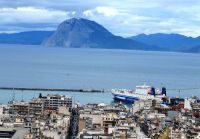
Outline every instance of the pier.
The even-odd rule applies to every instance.
[[[12,90],[27,91],[50,91],[65,92],[76,92],[91,93],[105,93],[105,90],[103,89],[72,89],[56,88],[36,88],[20,87],[0,87],[0,90]]]

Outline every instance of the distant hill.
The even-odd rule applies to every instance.
[[[160,47],[166,50],[167,51],[186,51],[194,46],[199,45],[200,45],[200,37],[195,38],[189,37],[183,35],[177,34],[166,34],[158,33],[156,34],[149,34],[151,35],[141,34],[136,36],[130,37],[130,39],[141,42],[148,45],[152,45]]]
[[[200,53],[200,45],[196,46],[195,46],[185,51],[187,52],[196,53]]]
[[[43,42],[43,45],[49,47],[59,47],[80,48],[96,48],[117,49],[125,49],[144,50],[159,50],[159,48],[152,46],[146,45],[142,43],[130,39],[122,38],[124,37],[115,36],[102,26],[96,22],[85,19],[80,19],[72,18],[61,23],[58,27],[54,34],[48,38],[48,39]]]
[[[33,45],[40,45],[42,42],[44,40],[53,34],[53,31],[27,31],[29,32],[24,32],[8,34],[4,33],[0,34],[0,44],[16,44]]]
[[[12,44],[35,45],[40,45],[48,47],[55,47],[78,48],[93,48],[116,49],[121,49],[140,50],[163,51],[189,52],[196,53],[200,53],[199,46],[200,48],[200,37],[193,38],[178,34],[167,34],[159,33],[147,35],[145,34],[141,34],[127,38],[122,37],[114,35],[106,29],[101,25],[93,21],[81,18],[80,19],[72,18],[73,19],[66,20],[59,25],[56,31],[31,31],[18,33],[8,34],[4,33],[0,34],[0,44]]]

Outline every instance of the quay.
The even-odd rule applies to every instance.
[[[36,88],[20,87],[0,87],[0,90],[12,90],[27,91],[51,91],[66,92],[76,92],[91,93],[103,93],[107,92],[103,89],[73,89],[57,88]]]

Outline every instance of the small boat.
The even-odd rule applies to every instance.
[[[161,91],[158,89],[156,89],[153,87],[145,85],[141,85],[143,86],[136,86],[136,89],[135,90],[119,89],[112,89],[111,91],[113,95],[115,100],[126,102],[132,103],[132,102],[140,100],[146,100],[151,99],[151,100],[153,99],[160,100],[164,97],[166,96],[166,89],[164,86],[161,90]]]

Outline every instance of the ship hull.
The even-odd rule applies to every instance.
[[[132,102],[137,101],[141,99],[137,97],[123,95],[117,94],[113,94],[114,98],[113,99],[117,101],[120,101],[128,103],[134,103]]]
[[[164,90],[163,92],[159,92],[159,89],[156,93],[155,90],[155,88],[148,86],[144,85],[142,86],[136,86],[136,89],[134,90],[118,89],[113,89],[111,90],[113,97],[114,95],[114,100],[116,100],[126,102],[132,103],[132,102],[140,100],[152,100],[154,99],[159,101],[164,97],[166,96],[166,91]]]
[[[129,103],[133,103],[134,101],[143,100],[151,100],[155,99],[159,101],[163,98],[161,97],[165,97],[162,95],[154,96],[150,95],[136,94],[130,94],[116,93],[112,93],[114,97],[114,100],[125,102]]]

